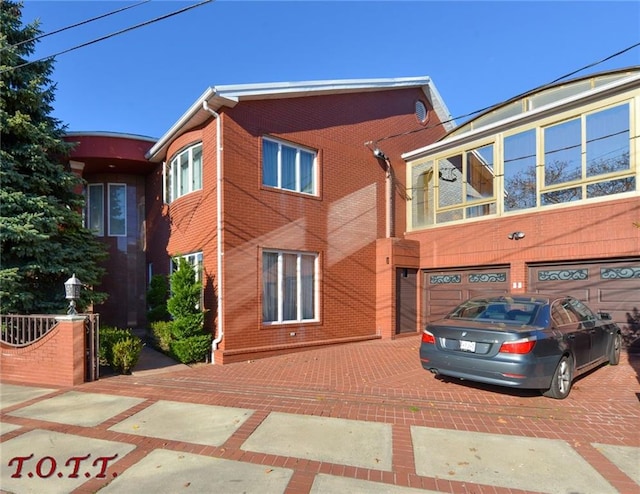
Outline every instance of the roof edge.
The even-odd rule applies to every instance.
[[[297,97],[324,94],[383,90],[400,88],[419,87],[425,88],[425,92],[432,102],[438,113],[446,114],[446,118],[450,118],[448,111],[431,80],[427,75],[416,77],[327,80],[288,82],[210,86],[202,94],[191,106],[157,142],[146,154],[147,159],[157,162],[162,160],[170,142],[190,128],[195,126],[205,121],[211,116],[202,106],[205,101],[213,110],[218,110],[223,106],[233,107],[241,100],[269,99],[279,97]]]

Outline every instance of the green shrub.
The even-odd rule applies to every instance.
[[[203,334],[181,339],[171,341],[171,352],[179,361],[186,364],[205,361],[209,353],[211,342],[211,335],[207,334]]]
[[[116,342],[121,341],[133,335],[130,330],[123,329],[109,326],[102,326],[99,331],[99,345],[98,356],[100,365],[105,365],[112,366],[113,360],[113,347]]]
[[[154,344],[157,348],[166,353],[170,353],[170,344],[173,338],[172,335],[172,327],[173,323],[170,321],[156,321],[151,323],[151,330],[153,337]]]
[[[142,339],[132,335],[132,336],[122,340],[117,341],[112,347],[113,361],[112,366],[115,370],[124,374],[129,374],[138,361],[143,347]]]
[[[124,373],[129,373],[138,360],[143,346],[142,340],[133,334],[130,329],[124,329],[106,326],[100,329],[99,336],[99,345],[98,356],[100,365],[107,365],[111,367],[116,371]]]
[[[155,275],[151,278],[146,298],[148,307],[147,320],[151,323],[157,321],[166,321],[170,320],[170,315],[167,308],[167,301],[169,297],[169,287],[167,277],[163,275]]]
[[[202,334],[204,323],[204,312],[198,312],[196,313],[190,314],[174,319],[171,326],[171,333],[174,339],[183,339]]]

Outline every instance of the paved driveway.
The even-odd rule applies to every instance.
[[[436,378],[422,369],[418,357],[419,335],[412,335],[392,341],[380,340],[312,350],[278,357],[227,365],[166,368],[160,373],[147,371],[128,376],[113,376],[72,388],[56,389],[3,384],[1,425],[2,489],[11,492],[174,492],[375,493],[462,492],[485,493],[640,493],[640,357],[623,356],[619,366],[604,366],[578,380],[567,400],[546,399],[537,393]],[[18,458],[31,455],[17,477]]]

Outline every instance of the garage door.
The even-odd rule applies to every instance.
[[[436,320],[444,316],[457,305],[468,298],[475,296],[493,294],[501,294],[509,292],[509,266],[499,266],[491,268],[486,267],[474,269],[470,268],[455,270],[423,270],[422,324]]]
[[[529,266],[529,285],[535,293],[569,294],[585,302],[596,311],[608,312],[627,334],[640,330],[640,258],[616,261],[602,261],[574,264],[534,265]]]

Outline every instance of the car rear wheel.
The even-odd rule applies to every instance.
[[[620,360],[620,355],[622,342],[622,338],[620,333],[615,333],[613,337],[612,345],[609,357],[609,361],[610,365],[618,365]]]
[[[567,397],[571,389],[572,381],[572,361],[571,357],[563,356],[558,365],[555,371],[552,379],[550,388],[542,393],[544,394],[542,395],[556,399],[563,399]]]

